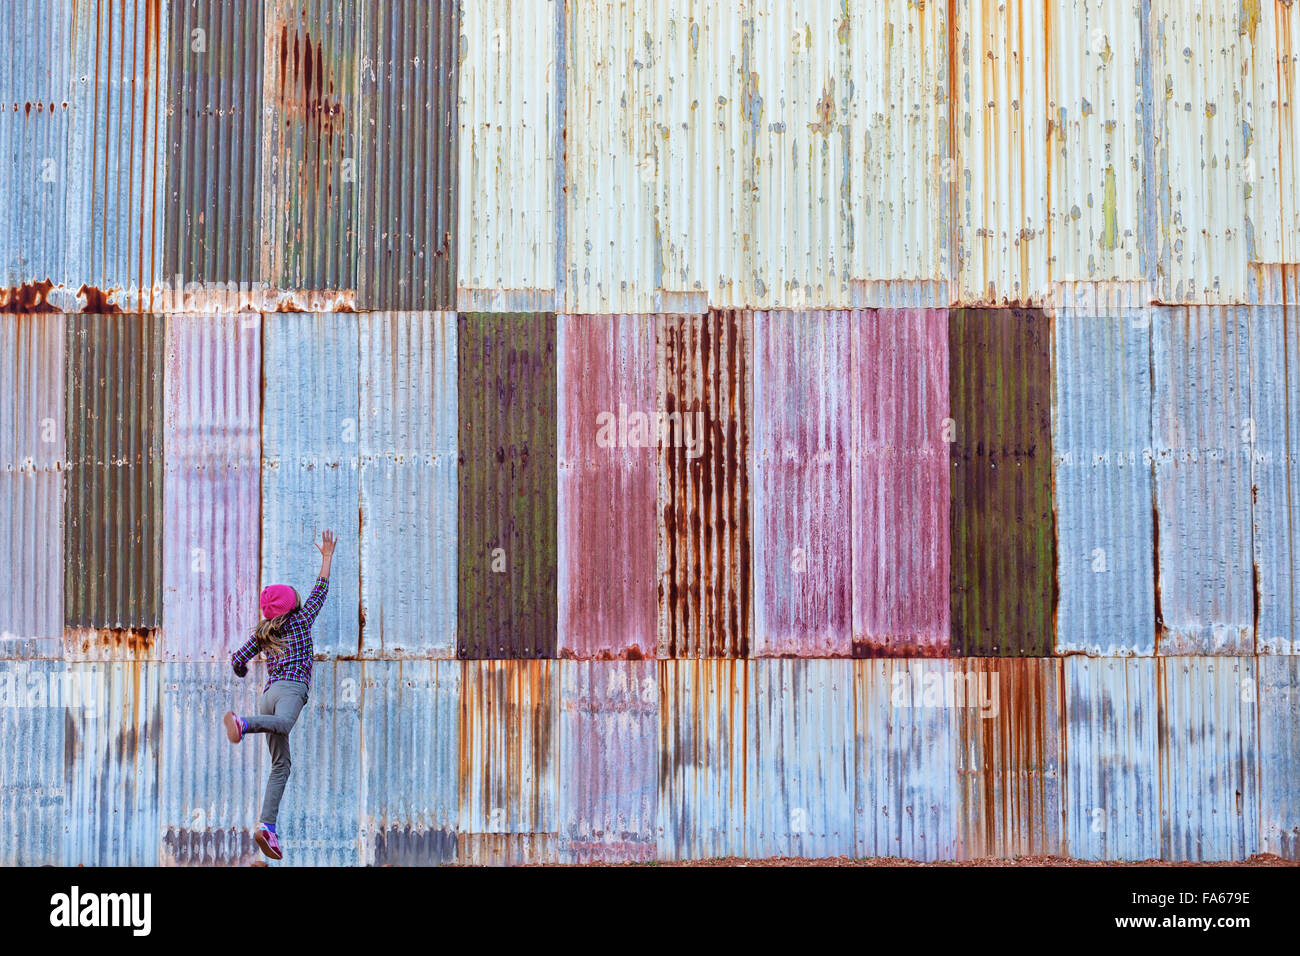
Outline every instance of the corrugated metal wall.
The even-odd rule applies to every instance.
[[[557,434],[556,317],[554,313],[508,314],[473,313],[460,315],[457,340],[459,421],[458,570],[457,655],[463,658],[553,658],[557,655],[556,546],[557,487]]]
[[[1006,656],[1049,654],[1053,648],[1056,605],[1056,537],[1053,519],[1051,432],[1051,318],[1040,311],[967,309],[952,312],[949,328],[949,354],[952,442],[951,574],[953,646],[958,654]]]
[[[558,325],[559,480],[558,485],[558,585],[559,653],[564,658],[655,658],[658,635],[656,576],[657,449],[659,444],[655,367],[655,318],[648,316],[562,316]]]
[[[0,316],[0,339],[4,345],[0,358],[0,481],[5,485],[0,500],[0,629],[7,638],[0,642],[0,657],[60,657],[63,622],[63,474],[65,466],[64,417],[64,318],[58,315]]]
[[[150,656],[160,621],[163,466],[163,366],[165,318],[147,315],[80,315],[67,319],[65,352],[67,472],[63,522],[64,536],[65,624],[74,630],[66,643],[69,656]]]
[[[246,864],[267,761],[261,746],[230,747],[219,730],[222,711],[253,707],[263,669],[235,683],[226,658],[256,622],[255,590],[277,580],[310,589],[322,528],[340,533],[281,825],[297,865],[645,861],[741,855],[1227,859],[1300,853],[1295,478],[1300,420],[1294,94],[1300,24],[1288,0],[1212,9],[1180,0],[1077,0],[1071,3],[735,2],[299,0],[18,0],[0,13],[0,204],[0,732],[0,863]]]
[[[750,474],[752,312],[715,310],[705,315],[660,315],[656,335],[658,406],[670,424],[669,440],[658,448],[659,566],[659,657],[747,657],[752,637]]]

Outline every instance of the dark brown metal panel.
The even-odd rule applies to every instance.
[[[252,283],[260,278],[260,213],[258,206],[263,104],[262,92],[264,23],[262,0],[186,0],[170,4],[168,59],[169,95],[167,157],[167,230],[163,253],[164,280],[170,282],[179,275],[184,283]]]
[[[952,311],[949,329],[950,393],[952,414],[951,543],[952,648],[955,656],[1039,656],[1053,653],[1056,598],[1055,543],[1052,478],[1050,320],[1041,310],[968,309]]]
[[[749,455],[752,331],[752,313],[740,310],[714,310],[704,315],[660,315],[656,337],[658,405],[665,415],[668,435],[661,432],[659,446],[659,657],[728,658],[749,656],[751,635],[750,470]]]
[[[359,153],[358,299],[362,308],[393,310],[435,310],[455,308],[456,225],[458,189],[458,145],[457,92],[460,21],[458,0],[369,0],[364,7],[361,35]]]
[[[160,625],[163,462],[162,398],[164,318],[146,315],[79,315],[66,317],[66,382],[65,425],[68,469],[64,509],[65,623],[68,628],[149,629]],[[142,657],[141,643],[153,643],[151,634],[100,635],[123,646],[126,656]],[[95,657],[91,647],[80,650]]]
[[[465,313],[458,318],[459,493],[457,655],[472,659],[553,658],[557,652],[557,580],[556,553],[557,489],[556,314],[550,313]]]

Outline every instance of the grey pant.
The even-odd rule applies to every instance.
[[[258,705],[259,714],[245,717],[246,733],[265,733],[272,763],[260,816],[260,822],[274,825],[277,820],[279,806],[291,769],[291,763],[288,736],[307,700],[308,689],[306,684],[296,681],[274,681],[261,696]]]

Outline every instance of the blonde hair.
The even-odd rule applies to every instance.
[[[287,645],[283,637],[283,633],[287,627],[290,620],[302,604],[300,598],[294,588],[295,597],[299,599],[291,611],[272,619],[263,619],[255,628],[254,635],[260,650],[268,660],[278,657],[285,652]]]

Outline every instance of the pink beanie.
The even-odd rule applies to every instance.
[[[261,591],[260,600],[260,606],[263,616],[267,619],[274,619],[294,610],[297,605],[297,594],[291,586],[280,584],[268,586]]]

